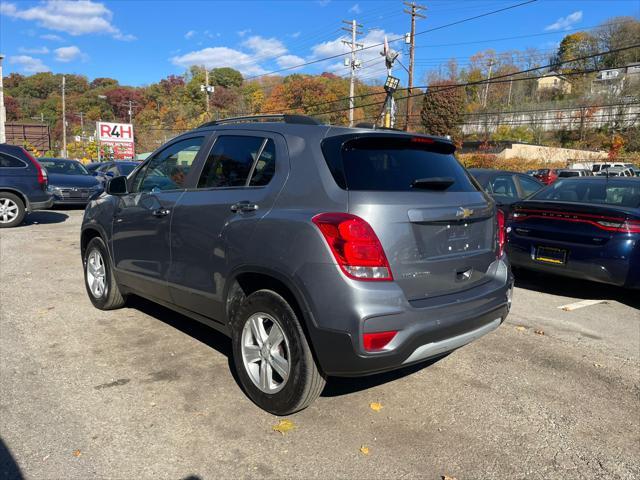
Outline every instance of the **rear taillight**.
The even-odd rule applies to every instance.
[[[374,281],[388,281],[393,280],[392,274],[385,253],[379,240],[372,228],[367,222],[357,216],[345,213],[323,213],[315,216],[312,221],[319,228],[328,244],[339,266],[348,277],[359,280]]]
[[[497,258],[501,258],[504,253],[504,250],[506,241],[506,237],[505,216],[503,210],[497,209],[497,228],[496,232],[497,252]]]
[[[388,345],[398,332],[396,331],[385,331],[387,332],[365,333],[363,335],[363,346],[366,351],[379,351],[384,349],[384,347]]]
[[[599,215],[557,211],[551,211],[527,209],[514,212],[510,215],[510,219],[514,221],[520,221],[528,219],[548,219],[567,222],[588,224],[609,232],[626,233],[640,233],[640,220],[634,220],[617,217],[611,217]]]
[[[38,182],[41,186],[46,187],[48,179],[46,170],[42,167],[36,159],[26,150],[22,149],[24,153],[34,166],[36,169]]]

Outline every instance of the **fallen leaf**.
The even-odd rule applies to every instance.
[[[458,480],[454,477],[453,477],[446,475],[444,475],[440,478],[443,480]]]
[[[362,445],[360,448],[360,452],[364,455],[369,455],[369,447]]]
[[[525,327],[521,326],[516,326],[516,328],[515,326],[516,330],[521,331],[525,331],[526,329]]]
[[[295,428],[295,424],[291,421],[286,419],[282,420],[280,420],[278,424],[272,427],[273,430],[282,434],[283,435],[287,432]]]
[[[76,450],[72,452],[73,456],[77,457],[81,456],[81,452],[80,450]]]
[[[597,368],[599,368],[603,367],[603,365],[598,363],[594,363],[593,365]]]
[[[534,333],[538,335],[544,336],[545,334],[545,332],[544,331],[540,329],[536,329],[535,331],[534,329]]]
[[[381,403],[377,402],[373,402],[369,404],[369,406],[372,410],[377,412],[381,410],[383,407],[383,405]]]

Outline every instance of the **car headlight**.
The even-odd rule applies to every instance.
[[[54,194],[60,194],[61,192],[61,191],[60,187],[53,185],[48,185],[47,188],[47,192]]]

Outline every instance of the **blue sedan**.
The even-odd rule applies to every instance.
[[[100,181],[90,174],[87,170],[80,162],[73,160],[54,158],[40,158],[38,161],[48,172],[49,183],[47,188],[48,192],[52,194],[54,199],[54,205],[62,205],[66,204],[77,205],[85,205],[93,198],[102,193],[103,187]]]
[[[533,195],[530,199],[517,203],[514,207],[507,226],[509,258],[513,266],[636,289],[640,288],[640,178],[630,177],[582,177],[562,179]]]

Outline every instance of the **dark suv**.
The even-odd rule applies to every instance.
[[[391,131],[321,125],[309,117],[284,116],[215,121],[178,137],[155,152],[127,177],[116,177],[107,184],[107,193],[88,204],[80,238],[87,292],[95,307],[108,310],[124,305],[126,294],[138,294],[200,321],[230,336],[238,376],[249,397],[265,410],[282,415],[305,408],[321,393],[327,376],[358,376],[395,369],[445,354],[499,327],[509,312],[513,279],[504,252],[504,219],[491,200],[454,158],[454,145],[447,139]]]
[[[21,147],[5,144],[0,144],[0,228],[14,227],[22,222],[26,213],[35,210],[49,208],[53,205],[53,198],[47,191],[47,173],[33,156]]]

